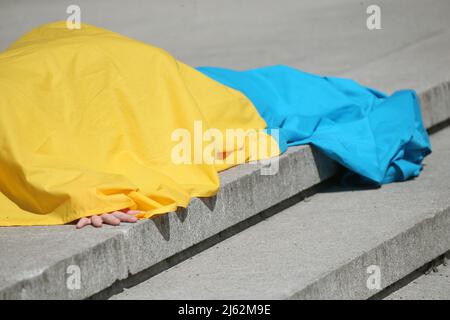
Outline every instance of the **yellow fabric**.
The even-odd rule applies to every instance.
[[[141,210],[140,218],[146,218],[187,206],[191,197],[205,197],[215,195],[219,186],[218,170],[226,169],[234,164],[174,164],[170,154],[175,143],[170,136],[176,128],[185,128],[192,134],[195,121],[201,121],[203,129],[216,128],[224,133],[227,128],[264,129],[266,124],[249,100],[240,93],[214,81],[175,59],[163,50],[103,29],[85,24],[80,29],[68,30],[64,21],[42,26],[23,36],[0,56],[0,226],[64,224],[86,216],[127,208]],[[226,157],[232,156],[242,145],[229,150],[225,143],[220,154]],[[246,158],[257,159],[258,155],[247,153]],[[245,143],[252,139],[261,139],[249,134]],[[280,152],[271,148],[270,157]]]

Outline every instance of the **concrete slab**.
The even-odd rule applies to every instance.
[[[296,194],[332,176],[336,171],[336,164],[308,146],[299,146],[291,149],[280,158],[280,169],[278,174],[270,176],[260,174],[262,164],[249,164],[230,169],[220,174],[221,188],[217,196],[207,199],[194,199],[187,210],[182,210],[134,224],[124,224],[118,227],[106,227],[101,229],[87,228],[76,230],[73,225],[44,227],[0,227],[0,299],[73,298],[85,298],[110,286],[114,281],[123,279],[130,274],[135,274],[227,229]],[[65,283],[70,276],[68,268],[74,265],[80,268],[82,279],[81,289],[70,290]]]
[[[376,59],[365,65],[361,66],[356,66],[350,70],[340,75],[342,76],[352,78],[367,86],[390,92],[404,88],[412,88],[419,92],[430,88],[435,85],[436,78],[445,81],[450,80],[450,54],[442,54],[445,52],[450,52],[450,30],[446,29],[442,29],[433,32],[427,37],[413,41],[405,46]]]
[[[73,225],[54,227],[22,227],[0,228],[0,299],[34,299],[38,298],[71,299],[83,298],[87,295],[96,293],[99,289],[112,284],[118,279],[122,279],[128,276],[128,271],[124,260],[123,235],[121,230],[108,227],[96,230],[92,228],[86,229],[81,233],[76,231]],[[80,270],[82,289],[70,290],[67,281],[71,273],[71,266],[77,266]]]
[[[206,200],[194,199],[187,210],[183,210],[133,225],[123,225],[119,227],[107,227],[99,230],[90,228],[75,230],[73,226],[0,228],[0,271],[0,299],[54,298],[71,299],[79,299],[88,297],[101,291],[116,282],[154,266],[168,258],[181,253],[186,258],[198,252],[191,247],[202,242],[205,248],[221,240],[223,232],[233,233],[232,227],[289,198],[333,176],[336,172],[337,166],[318,151],[308,146],[291,148],[280,159],[280,170],[277,175],[265,176],[260,173],[261,165],[249,164],[236,167],[221,173],[221,190],[217,196]],[[443,84],[420,95],[422,101],[424,118],[428,127],[449,118],[450,90],[450,84]],[[71,265],[79,266],[81,272],[83,285],[78,290],[69,290],[66,283],[70,275],[68,271]]]
[[[445,265],[441,265],[437,267],[436,271],[432,271],[419,277],[400,289],[386,297],[385,300],[450,300],[450,267],[448,263]]]
[[[450,30],[450,2],[446,0],[395,0],[376,0],[381,10],[381,30],[368,30],[366,23],[367,16],[366,9],[375,2],[368,0],[285,0],[281,1],[263,0],[187,0],[129,0],[125,3],[120,0],[77,0],[76,4],[80,6],[82,21],[98,25],[164,48],[189,65],[213,65],[240,69],[277,64],[287,64],[309,72],[333,75],[351,76],[354,69],[356,79],[384,90],[389,90],[410,87],[421,91],[438,83],[449,79],[448,46],[449,38],[444,35]],[[0,51],[5,48],[22,34],[41,24],[57,20],[64,20],[69,16],[65,10],[74,1],[33,0],[0,0]],[[386,57],[391,57],[391,63],[386,62]],[[404,58],[402,52],[410,52]]]
[[[363,299],[369,297],[450,249],[450,167],[450,129],[445,129],[432,137],[434,152],[427,160],[423,174],[418,178],[408,182],[386,185],[379,189],[365,190],[350,190],[339,187],[329,189],[293,206],[197,255],[112,298],[117,299],[340,299]],[[377,279],[372,277],[378,275],[380,285],[377,289]]]

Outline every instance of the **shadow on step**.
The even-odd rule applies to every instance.
[[[239,233],[252,226],[272,216],[321,191],[334,185],[336,181],[334,177],[319,184],[307,189],[284,201],[273,206],[268,209],[237,224],[178,253],[134,275],[130,275],[125,279],[117,281],[111,286],[90,297],[89,299],[107,299],[127,289],[135,286],[172,267],[184,261],[234,235]],[[170,240],[170,229],[168,220],[166,220],[167,215],[163,215],[153,219],[156,226],[166,240]],[[180,209],[175,212],[177,216],[182,222],[187,218],[188,210],[184,209]],[[212,209],[215,205],[215,200],[213,196],[206,205]]]

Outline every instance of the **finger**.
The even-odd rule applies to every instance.
[[[91,219],[86,217],[82,218],[81,218],[76,225],[76,228],[79,229],[80,229],[86,226],[87,225],[91,224]]]
[[[120,223],[121,221],[113,215],[111,214],[102,214],[101,217],[104,223],[111,225],[120,225]]]
[[[103,222],[102,218],[96,215],[95,215],[91,217],[91,221],[93,226],[97,227],[101,227],[103,223]]]
[[[133,216],[122,212],[117,211],[112,213],[112,214],[122,222],[130,222],[132,223],[137,221],[138,220],[137,218]]]
[[[127,213],[125,214],[132,215],[138,214],[141,212],[138,210],[129,210],[125,212]]]

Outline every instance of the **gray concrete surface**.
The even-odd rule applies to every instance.
[[[449,0],[379,0],[375,2],[368,0],[245,0],[149,0],[95,0],[0,0],[0,50],[4,49],[20,35],[43,23],[67,18],[66,8],[70,4],[80,5],[82,21],[98,25],[164,48],[180,59],[192,65],[216,65],[233,68],[249,68],[266,65],[285,64],[311,72],[352,77],[368,85],[372,85],[384,90],[389,90],[410,87],[421,91],[449,79],[450,61],[450,21],[449,16],[450,4]],[[381,7],[381,30],[368,30],[366,26],[366,7],[375,3]]]
[[[448,263],[446,265],[442,265],[437,266],[435,271],[431,271],[421,276],[402,288],[386,297],[385,300],[450,300],[450,267]]]
[[[379,268],[381,289],[391,284],[450,249],[450,161],[450,129],[445,129],[432,137],[434,152],[427,160],[423,174],[418,178],[407,182],[391,184],[378,189],[366,190],[350,190],[340,187],[331,188],[291,207],[248,229],[148,280],[113,297],[115,299],[325,299],[365,299],[376,293],[380,290],[367,285],[371,265]]]
[[[183,210],[133,225],[123,225],[119,227],[105,227],[101,229],[86,228],[76,231],[73,225],[45,227],[22,227],[0,228],[0,299],[22,299],[51,298],[74,299],[86,298],[112,285],[117,281],[138,273],[184,250],[184,256],[191,256],[197,252],[189,247],[212,237],[211,244],[221,239],[220,233],[270,207],[331,177],[336,171],[336,165],[317,151],[306,146],[289,149],[280,159],[280,172],[274,176],[262,176],[260,173],[261,165],[243,165],[221,173],[221,188],[217,197],[205,200],[194,199],[187,210]],[[450,118],[450,84],[446,83],[420,94],[424,118],[428,127]],[[79,290],[68,290],[66,283],[69,276],[66,268],[73,265],[81,267],[82,285]]]
[[[449,51],[450,47],[448,33],[450,22],[447,18],[450,2],[443,0],[430,0],[426,4],[419,0],[379,1],[382,8],[382,31],[368,31],[365,26],[367,1],[344,0],[337,3],[331,0],[309,1],[218,1],[214,0],[182,1],[135,1],[90,1],[80,0],[83,21],[93,23],[168,49],[182,60],[194,65],[218,65],[237,68],[246,68],[270,64],[284,63],[312,72],[348,76],[387,91],[408,87],[420,90],[425,123],[428,127],[450,118],[450,84],[444,81],[450,76]],[[308,147],[291,148],[281,159],[281,170],[277,176],[260,176],[259,167],[244,165],[221,174],[221,190],[217,197],[204,201],[195,199],[187,210],[132,225],[96,230],[89,228],[77,231],[71,226],[16,228],[0,228],[0,298],[85,298],[130,275],[135,274],[230,227],[289,197],[322,181],[335,173],[336,166],[317,152]],[[37,0],[33,1],[0,1],[0,49],[4,48],[22,33],[39,24],[68,17],[64,9],[74,1]],[[70,264],[80,266],[82,273],[82,286],[80,290],[67,290],[67,268]]]
[[[277,175],[267,176],[260,173],[261,165],[249,164],[230,169],[220,174],[221,188],[216,197],[205,199],[194,199],[187,210],[181,210],[131,225],[124,224],[119,227],[105,227],[101,229],[87,228],[77,231],[73,225],[42,227],[0,227],[0,299],[63,298],[85,298],[111,285],[114,281],[119,280],[143,270],[264,210],[322,181],[335,173],[336,165],[318,152],[313,150],[308,145],[289,149],[280,159],[280,170]],[[83,284],[79,290],[67,290],[66,281],[69,276],[66,269],[72,265],[80,266]]]

